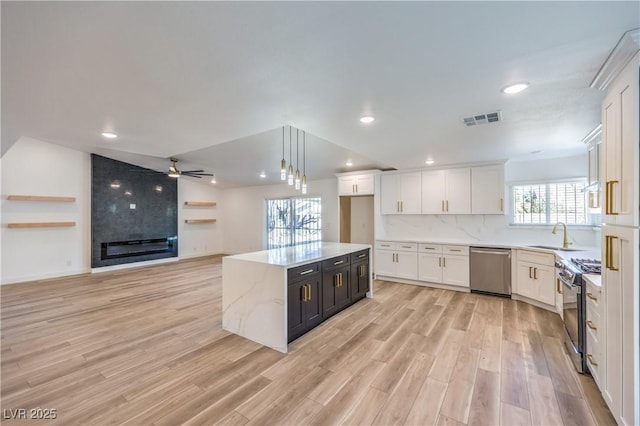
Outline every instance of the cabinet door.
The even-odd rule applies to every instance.
[[[465,287],[469,287],[469,256],[445,256],[443,259],[443,264],[442,273],[443,277],[442,282],[445,284]]]
[[[534,298],[540,302],[553,306],[555,305],[555,271],[554,267],[535,264],[533,271],[535,290],[535,296]]]
[[[445,208],[447,214],[471,214],[471,177],[469,168],[449,169],[446,174],[446,187],[445,191],[446,195]]]
[[[417,258],[417,253],[407,252],[396,252],[396,272],[395,277],[401,278],[417,280],[418,271]]]
[[[356,178],[353,176],[344,176],[338,178],[338,189],[339,195],[351,195],[355,193]]]
[[[605,366],[602,377],[604,383],[603,396],[616,420],[620,424],[638,424],[640,417],[638,405],[640,383],[640,373],[636,362],[639,351],[638,337],[640,333],[637,315],[640,308],[638,285],[639,277],[638,254],[638,229],[609,226],[602,227],[603,251],[602,287],[604,294],[603,322],[605,327],[604,340],[604,358]]]
[[[304,295],[304,283],[301,282],[287,286],[288,293],[287,300],[287,309],[288,313],[287,317],[288,321],[287,323],[288,327],[288,342],[290,342],[301,335],[305,332]]]
[[[609,201],[611,195],[611,181],[620,181],[619,156],[619,130],[617,124],[618,123],[619,107],[615,93],[611,92],[604,100],[602,112],[603,157],[604,201],[603,211],[604,215],[604,221],[609,224],[616,224],[616,216],[609,213],[611,209]]]
[[[399,204],[398,183],[398,175],[394,174],[390,175],[381,175],[381,182],[380,194],[381,204],[381,214],[400,214]]]
[[[351,270],[350,280],[351,296],[351,301],[354,302],[366,296],[366,294],[369,289],[369,279],[368,262],[366,261],[362,262],[352,263]]]
[[[437,170],[435,171],[425,171],[421,173],[422,195],[422,214],[445,214],[445,175],[443,170]]]
[[[533,282],[533,268],[536,266],[527,262],[517,262],[517,290],[518,294],[527,297],[531,298],[535,298],[535,294]]]
[[[321,275],[317,273],[314,277],[302,283],[308,286],[308,299],[305,304],[304,317],[305,315],[305,332],[310,329],[321,323],[323,319],[322,304],[322,290]]]
[[[337,312],[338,300],[338,296],[337,291],[339,283],[339,276],[337,270],[330,270],[328,271],[323,271],[322,276],[322,302],[323,318],[326,319]]]
[[[471,168],[471,212],[474,214],[504,214],[504,167],[501,165],[497,166],[493,166],[477,167]]]
[[[442,254],[419,253],[418,270],[418,280],[435,283],[442,283]]]
[[[377,250],[375,258],[375,271],[376,275],[390,276],[394,276],[396,270],[395,255],[395,251]]]
[[[421,172],[416,172],[414,173],[406,173],[398,175],[399,177],[400,191],[400,200],[401,204],[400,209],[402,214],[421,214]]]
[[[363,195],[374,194],[374,175],[361,175],[356,177],[356,191],[355,191],[357,195]]]
[[[348,265],[347,267],[341,268],[337,271],[339,278],[339,282],[336,288],[336,307],[338,311],[344,308],[350,304],[351,300],[350,277],[350,268]]]

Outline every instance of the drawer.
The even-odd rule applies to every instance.
[[[600,343],[597,338],[595,338],[591,332],[587,330],[586,337],[586,360],[588,368],[597,384],[600,385],[602,370],[604,363],[602,357],[602,349]]]
[[[587,281],[586,292],[587,311],[594,310],[601,313],[602,300],[602,296],[601,287],[596,286],[588,282]]]
[[[418,252],[418,245],[417,243],[397,242],[396,245],[396,251]]]
[[[537,252],[524,250],[519,250],[518,260],[523,261],[544,265],[551,266],[555,266],[555,255],[546,253]]]
[[[442,253],[442,249],[443,249],[442,245],[435,244],[431,244],[422,243],[418,244],[418,252],[423,253],[433,253],[438,254]]]
[[[395,250],[396,244],[395,242],[385,241],[376,241],[376,246],[375,244],[376,249],[383,250]]]
[[[351,263],[364,260],[369,258],[369,250],[367,249],[350,254],[350,259]]]
[[[350,255],[348,254],[346,255],[340,256],[329,259],[322,262],[322,266],[323,270],[328,270],[342,267],[350,265]]]
[[[601,340],[600,337],[603,331],[603,323],[601,319],[600,313],[596,310],[591,310],[587,306],[586,325],[586,330],[599,340]]]
[[[306,278],[310,276],[320,272],[321,262],[317,262],[315,263],[309,264],[288,269],[288,284],[291,284]]]
[[[467,246],[462,246],[446,245],[444,246],[443,247],[443,253],[445,254],[458,255],[464,255],[468,256],[469,254],[469,247]]]

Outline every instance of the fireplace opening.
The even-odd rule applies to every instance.
[[[176,251],[177,245],[177,236],[153,239],[143,239],[111,242],[101,243],[101,260],[147,255],[170,252]]]

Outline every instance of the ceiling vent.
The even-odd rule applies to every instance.
[[[466,127],[470,127],[489,123],[493,123],[501,121],[501,117],[500,110],[496,112],[481,114],[477,115],[463,118],[463,122]]]

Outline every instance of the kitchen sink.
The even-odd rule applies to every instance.
[[[527,247],[553,250],[570,252],[577,251],[581,251],[580,249],[564,248],[556,246],[540,245],[531,245]]]

